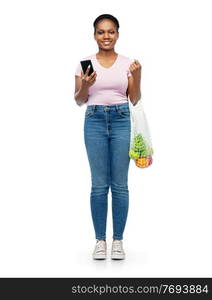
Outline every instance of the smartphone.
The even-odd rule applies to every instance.
[[[86,71],[88,67],[88,65],[90,65],[90,69],[88,75],[89,77],[94,71],[93,66],[91,60],[83,60],[85,61],[80,61],[84,74],[85,74]]]

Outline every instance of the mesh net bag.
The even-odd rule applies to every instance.
[[[145,114],[141,100],[139,100],[135,106],[129,100],[129,105],[131,117],[131,137],[130,144],[129,157],[135,161],[136,166],[140,168],[144,168],[149,167],[152,163],[153,150],[151,140],[150,132]]]

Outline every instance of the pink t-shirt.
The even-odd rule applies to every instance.
[[[124,103],[128,103],[128,98],[126,92],[128,85],[128,77],[132,76],[129,69],[130,64],[134,61],[124,55],[118,54],[116,60],[112,66],[108,68],[103,67],[96,58],[96,54],[93,54],[80,60],[86,60],[90,59],[92,63],[94,70],[97,74],[96,80],[94,84],[89,88],[88,97],[88,101],[84,104],[89,105],[111,105]],[[79,62],[76,68],[75,75],[81,76],[81,70],[82,70],[80,62]]]

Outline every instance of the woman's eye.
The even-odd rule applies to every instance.
[[[98,34],[102,34],[104,32],[98,32]],[[110,34],[114,34],[114,32],[110,32]]]

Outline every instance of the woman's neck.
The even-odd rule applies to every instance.
[[[104,58],[102,59],[107,58],[105,59],[110,58],[114,58],[118,55],[114,50],[114,49],[107,51],[103,51],[100,49],[99,48],[99,52],[96,54],[97,58]]]

